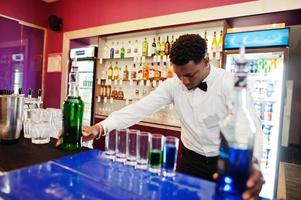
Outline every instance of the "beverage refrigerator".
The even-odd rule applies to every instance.
[[[248,79],[248,86],[254,101],[256,113],[261,120],[263,135],[262,156],[260,162],[261,169],[266,182],[263,187],[260,196],[264,198],[272,199],[276,197],[276,191],[277,189],[279,160],[278,156],[281,136],[282,132],[283,112],[283,108],[285,93],[285,89],[286,72],[288,68],[287,64],[288,54],[288,41],[289,29],[285,28],[280,29],[276,29],[253,31],[244,32],[226,33],[224,40],[224,48],[225,52],[223,61],[225,70],[233,72],[234,71],[235,59],[239,59],[239,50],[240,46],[245,46],[246,50],[246,58],[248,61],[249,70]]]
[[[79,92],[80,96],[84,102],[84,104],[83,125],[92,125],[93,119],[93,108],[94,84],[96,68],[97,48],[98,47],[89,47],[85,48],[79,48],[71,49],[70,52],[70,60],[72,61],[76,58],[77,60],[76,65],[78,66],[79,78]]]

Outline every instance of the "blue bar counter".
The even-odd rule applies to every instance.
[[[158,199],[164,200],[175,199],[183,199],[187,200],[200,199],[218,199],[215,195],[215,183],[178,173],[175,178],[167,178],[153,174],[147,171],[135,169],[133,167],[124,165],[104,158],[104,152],[99,150],[90,150],[84,152],[24,168],[0,174],[0,198],[9,199],[71,199],[106,199],[110,200],[119,199],[125,200],[130,199],[143,199],[147,200]]]

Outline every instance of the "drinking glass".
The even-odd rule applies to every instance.
[[[133,166],[135,166],[136,162],[137,154],[137,133],[139,133],[139,130],[129,129],[127,132],[127,159],[126,164]]]
[[[135,167],[139,169],[147,169],[148,163],[148,154],[150,143],[150,134],[151,133],[142,131],[138,133],[137,142],[137,160],[136,165]]]
[[[105,156],[110,159],[114,159],[115,158],[116,150],[116,131],[114,130],[112,131],[107,133],[105,137]]]
[[[51,126],[50,121],[51,117],[49,113],[44,109],[33,109],[31,113],[31,122],[30,129],[31,139],[32,143],[37,144],[43,144],[48,143],[50,142],[50,138]]]
[[[50,113],[51,117],[51,125],[52,129],[51,134],[50,136],[54,138],[58,138],[58,134],[61,129],[62,131],[62,110],[60,109],[50,108],[46,108],[46,110]]]
[[[162,172],[163,176],[171,177],[175,176],[176,166],[178,149],[179,143],[179,139],[176,137],[170,136],[169,136],[165,137],[163,152],[163,163]]]
[[[116,151],[116,161],[119,162],[123,162],[123,164],[126,160],[126,156],[127,142],[127,130],[125,129],[119,129],[121,130],[116,130],[116,144],[117,142]]]
[[[150,142],[149,159],[149,163],[148,161],[149,167],[149,171],[153,173],[160,173],[162,164],[162,153],[164,138],[164,136],[160,134],[153,134],[152,133]]]

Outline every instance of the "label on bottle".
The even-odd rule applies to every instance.
[[[101,97],[99,95],[97,98],[97,102],[100,103],[101,101]]]
[[[114,85],[117,85],[118,84],[118,80],[114,80]]]
[[[167,56],[165,55],[162,56],[162,61],[165,62],[167,62]]]
[[[144,56],[142,56],[141,61],[141,63],[145,63],[146,57]]]
[[[149,77],[150,79],[154,78],[155,74],[155,71],[154,70],[150,70],[149,73]]]

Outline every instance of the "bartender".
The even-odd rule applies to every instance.
[[[172,46],[170,53],[170,59],[176,76],[165,81],[147,96],[132,104],[110,114],[108,118],[93,126],[85,126],[83,129],[83,140],[90,140],[95,139],[93,132],[98,132],[96,139],[115,129],[122,129],[132,126],[163,107],[172,103],[181,121],[181,139],[184,145],[182,150],[181,167],[180,172],[212,181],[213,176],[217,171],[217,161],[219,153],[220,137],[219,121],[227,115],[227,102],[233,89],[233,75],[223,69],[217,68],[210,64],[207,55],[207,45],[205,40],[196,34],[187,34],[179,37]],[[257,199],[262,186],[264,182],[262,174],[258,167],[258,163],[254,161],[251,175],[247,183],[247,190],[243,194],[243,199]],[[261,155],[261,128],[259,120],[254,113],[253,117],[257,125],[256,141],[253,154],[255,158],[260,159]],[[59,139],[57,144],[61,144]]]

